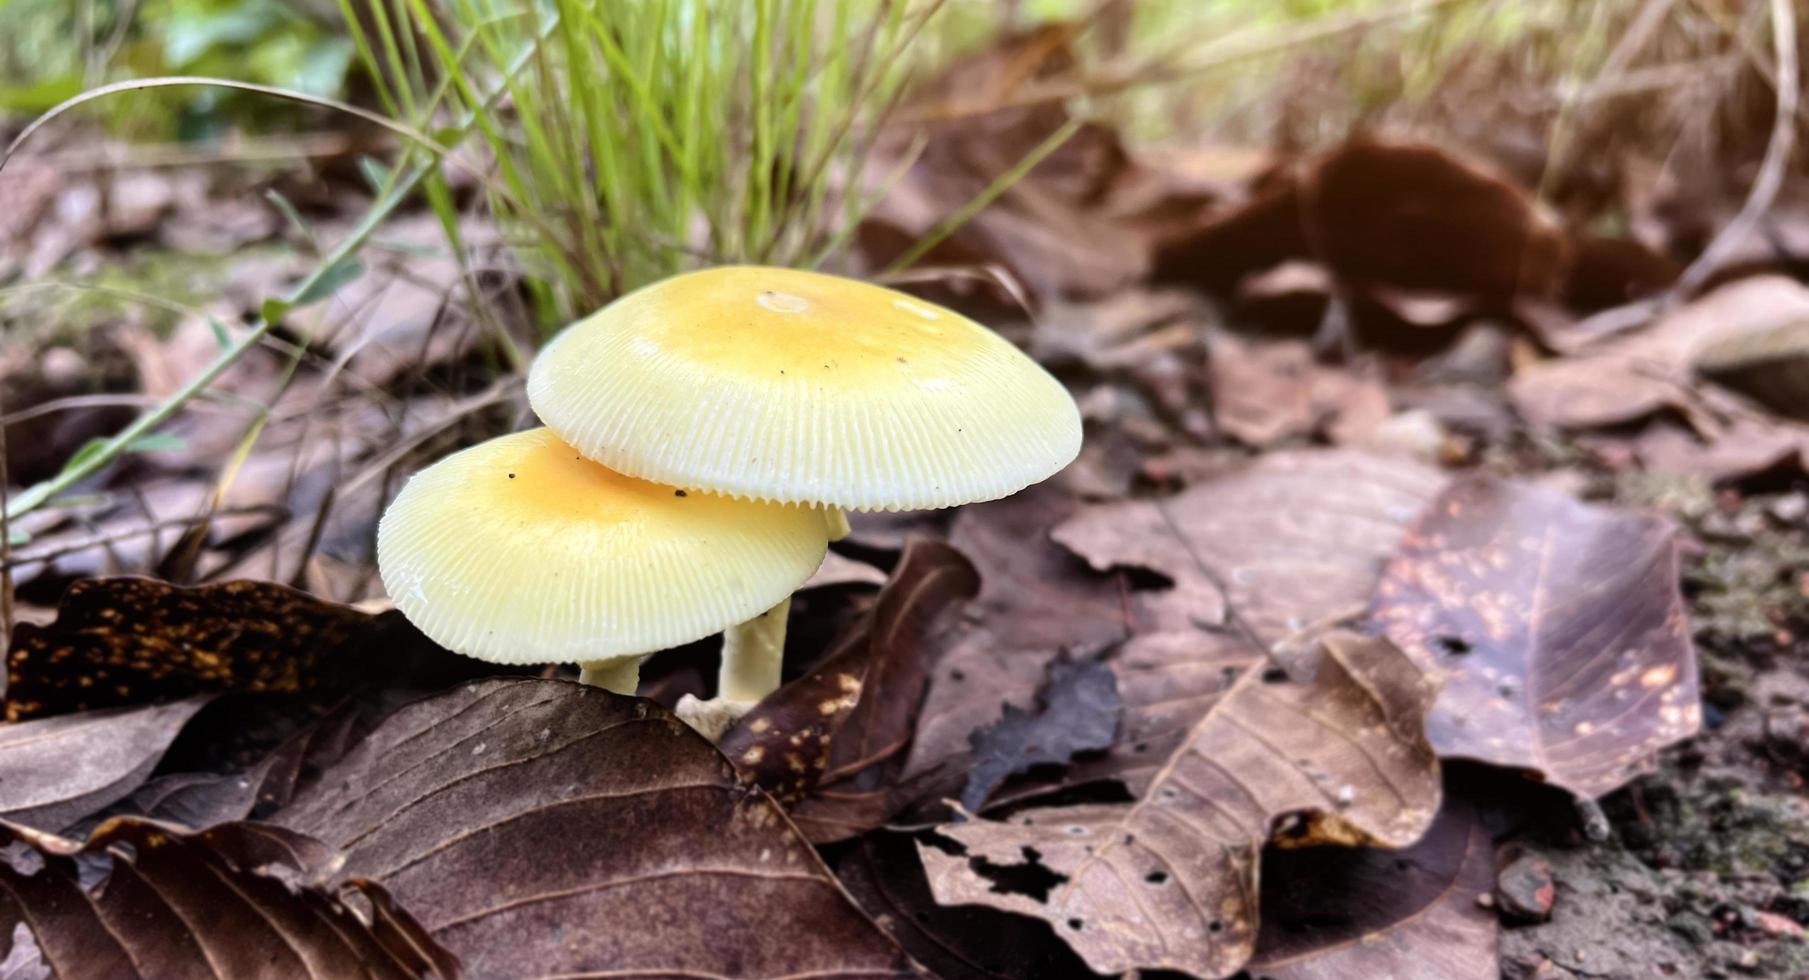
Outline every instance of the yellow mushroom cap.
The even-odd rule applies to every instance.
[[[378,531],[378,566],[385,588],[398,607],[425,634],[448,649],[496,663],[580,662],[655,651],[705,637],[758,615],[782,600],[811,575],[826,551],[826,531],[820,511],[688,492],[623,475],[587,460],[544,428],[499,437],[454,454],[415,474],[383,514]]]
[[[540,419],[590,459],[646,479],[756,499],[866,510],[927,509],[1002,497],[1053,475],[1077,455],[1081,441],[1080,413],[1063,385],[1010,343],[967,317],[900,292],[836,276],[767,267],[723,267],[673,277],[631,293],[565,330],[537,357],[530,371],[527,394]]]

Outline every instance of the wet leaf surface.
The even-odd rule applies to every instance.
[[[1438,765],[1421,731],[1435,688],[1414,662],[1386,641],[1336,633],[1326,638],[1314,678],[1309,683],[1272,683],[1254,666],[1199,719],[1135,802],[1020,809],[1005,821],[972,821],[939,828],[953,846],[918,845],[935,897],[942,904],[981,904],[1044,919],[1096,972],[1167,968],[1213,977],[1235,971],[1254,950],[1257,926],[1257,858],[1279,816],[1311,814],[1304,836],[1308,840],[1405,846],[1417,839],[1434,818],[1439,802]]]
[[[145,578],[114,578],[78,581],[63,597],[53,624],[18,624],[7,658],[6,710],[9,721],[227,690],[260,692],[339,691],[403,676],[427,686],[476,673],[484,665],[443,652],[394,612],[375,616],[269,582],[237,581],[187,588]]]
[[[1462,801],[1450,801],[1420,841],[1402,850],[1270,848],[1262,861],[1262,925],[1249,969],[1256,975],[1277,980],[1343,980],[1360,977],[1386,977],[1392,980],[1495,980],[1500,976],[1496,951],[1499,929],[1495,913],[1477,902],[1494,887],[1494,846],[1477,813]]]
[[[273,818],[279,825],[319,838],[346,855],[340,876],[369,878],[384,886],[475,977],[523,977],[607,971],[629,975],[796,976],[908,976],[914,971],[898,948],[855,907],[776,803],[742,781],[716,749],[656,704],[559,681],[491,680],[467,684],[399,710]],[[807,929],[782,928],[781,923],[810,923]]]
[[[1066,765],[1078,754],[1103,751],[1113,746],[1122,710],[1114,673],[1109,667],[1096,661],[1059,658],[1051,662],[1033,712],[1026,712],[1007,704],[999,721],[970,735],[974,760],[961,795],[961,804],[970,811],[979,811],[995,789],[1010,776],[1022,774],[1037,766]]]
[[[1697,671],[1678,583],[1678,555],[1670,526],[1660,518],[1590,507],[1558,492],[1475,476],[1448,487],[1403,542],[1377,589],[1372,618],[1401,647],[1445,674],[1445,688],[1428,722],[1428,735],[1441,753],[1530,770],[1583,797],[1600,796],[1649,768],[1656,750],[1695,733],[1701,723]]]
[[[123,817],[101,825],[86,842],[70,841],[13,827],[3,829],[11,850],[0,866],[1,925],[9,932],[21,920],[31,929],[45,963],[60,977],[160,978],[208,976],[322,978],[457,978],[458,961],[435,944],[381,888],[355,880],[333,890],[318,883],[336,859],[332,850],[307,837],[264,825],[234,822],[197,833]],[[85,888],[75,858],[101,855],[111,860],[104,884]]]
[[[164,705],[92,711],[0,726],[0,819],[55,833],[131,794],[143,784],[187,722],[207,703],[207,697],[195,697]]]

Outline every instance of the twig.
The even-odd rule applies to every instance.
[[[1751,234],[1775,200],[1794,146],[1799,97],[1799,71],[1795,15],[1791,0],[1770,0],[1770,16],[1776,61],[1774,123],[1760,169],[1741,209],[1665,292],[1604,310],[1578,323],[1571,333],[1578,338],[1575,347],[1587,346],[1641,326],[1683,302],[1709,280],[1738,245]]]
[[[1776,62],[1775,105],[1774,123],[1758,175],[1741,209],[1679,277],[1671,292],[1677,299],[1691,294],[1708,280],[1728,257],[1751,233],[1774,202],[1780,189],[1785,169],[1794,148],[1799,85],[1799,71],[1795,15],[1792,0],[1770,0],[1770,16]]]
[[[4,410],[5,400],[4,392],[0,392],[0,669],[4,666],[9,649],[13,622],[13,581],[11,573],[11,533],[9,511],[7,500],[9,490],[8,455]],[[3,689],[5,673],[0,673],[0,689]]]

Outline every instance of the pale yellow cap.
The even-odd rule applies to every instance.
[[[1009,342],[958,313],[884,287],[817,273],[766,267],[723,267],[673,277],[632,293],[567,329],[536,358],[528,378],[528,397],[540,419],[589,458],[646,479],[762,500],[820,504],[855,510],[928,509],[1003,497],[1054,474],[1076,457],[1082,440],[1079,412],[1064,386]]]
[[[765,612],[806,581],[826,553],[826,531],[820,511],[685,491],[625,476],[583,458],[545,428],[496,438],[445,458],[414,475],[384,513],[378,528],[378,566],[386,589],[397,606],[427,637],[456,652],[498,663],[580,662],[655,651],[702,638]]]

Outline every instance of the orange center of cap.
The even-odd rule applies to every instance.
[[[768,268],[729,267],[697,273],[625,303],[644,302],[631,318],[634,350],[751,378],[807,381],[817,376],[850,387],[900,375],[933,387],[949,370],[998,340],[960,316],[898,292],[816,273]]]

